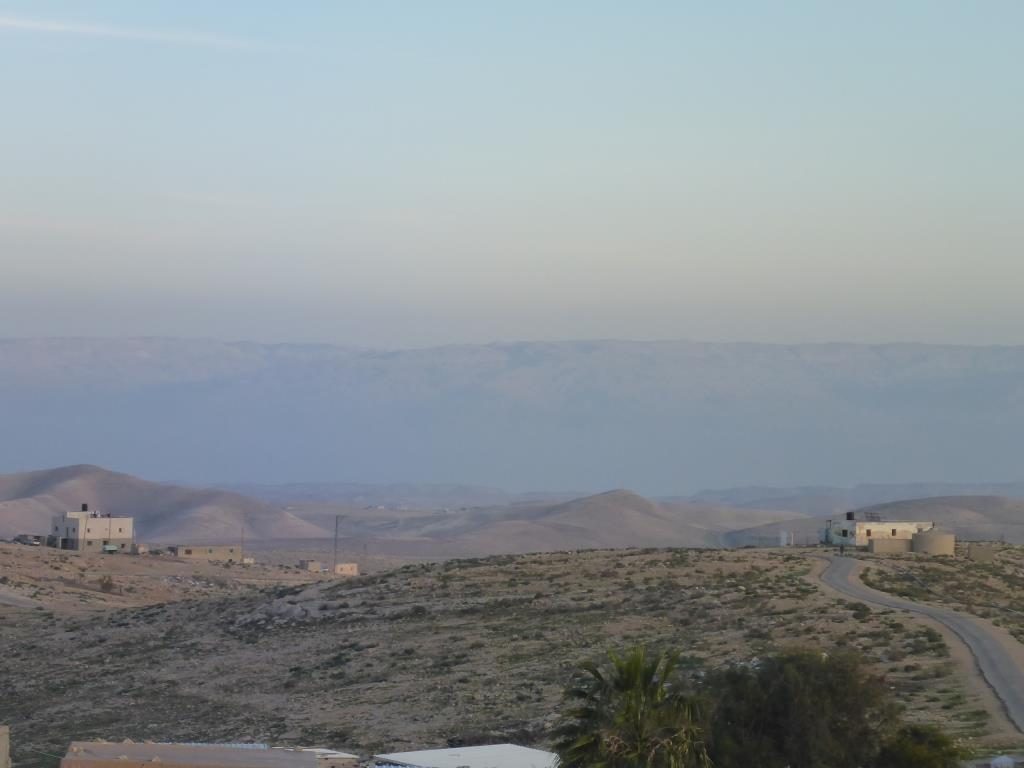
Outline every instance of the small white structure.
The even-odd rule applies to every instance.
[[[555,768],[557,761],[557,755],[546,751],[510,744],[491,745],[418,751],[376,755],[374,759],[377,766],[401,766],[411,768]]]

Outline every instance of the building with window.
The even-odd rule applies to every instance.
[[[168,551],[174,556],[183,559],[189,559],[213,561],[233,563],[242,561],[242,551],[240,546],[234,545],[197,545],[193,544],[187,545],[182,544],[168,547]]]
[[[875,540],[902,540],[911,541],[915,534],[932,530],[935,526],[934,522],[918,521],[885,521],[878,519],[855,519],[855,512],[847,512],[843,519],[827,521],[823,536],[823,543],[835,546],[844,546],[868,548]]]
[[[89,510],[88,504],[82,504],[81,511],[63,513],[52,518],[47,542],[59,549],[99,553],[131,553],[133,549],[134,535],[134,520],[130,517],[116,517]]]

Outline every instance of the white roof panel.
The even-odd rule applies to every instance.
[[[557,762],[557,757],[554,753],[510,744],[492,745],[417,751],[375,755],[376,762],[419,768],[554,768]]]

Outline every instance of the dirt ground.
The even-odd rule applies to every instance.
[[[296,568],[264,562],[249,566],[178,559],[162,555],[98,555],[0,542],[0,603],[7,596],[30,601],[42,609],[61,614],[135,607],[180,600],[224,596],[271,585],[309,583],[319,577]]]
[[[294,570],[264,565],[251,572],[190,563],[112,564],[136,571],[110,573],[120,588],[135,580],[135,590],[78,601],[78,588],[64,588],[63,578],[97,579],[84,561],[62,561],[60,553],[26,554],[0,549],[0,573],[9,574],[18,558],[41,558],[30,570],[43,611],[0,606],[0,675],[13,695],[0,698],[0,722],[10,722],[19,766],[50,765],[38,752],[59,753],[72,738],[259,741],[336,747],[363,753],[499,740],[544,745],[561,705],[561,693],[579,663],[636,643],[680,649],[691,675],[722,664],[742,663],[782,648],[857,648],[906,708],[908,719],[938,723],[971,748],[1003,737],[984,700],[959,673],[961,663],[938,631],[905,615],[843,600],[820,589],[813,578],[814,550],[614,550],[499,557],[414,564],[349,580],[314,580]]]

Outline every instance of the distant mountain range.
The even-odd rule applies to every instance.
[[[1024,430],[1024,347],[823,344],[783,345],[597,341],[552,343],[510,343],[398,351],[168,339],[0,340],[0,466],[9,471],[83,462],[120,467],[137,474],[209,485],[226,479],[259,484],[302,483],[310,478],[375,484],[456,482],[492,488],[635,488],[648,495],[684,495],[706,487],[819,483],[849,487],[867,478],[879,483],[900,482],[908,477],[955,478],[973,482],[1020,476],[1019,443]]]

